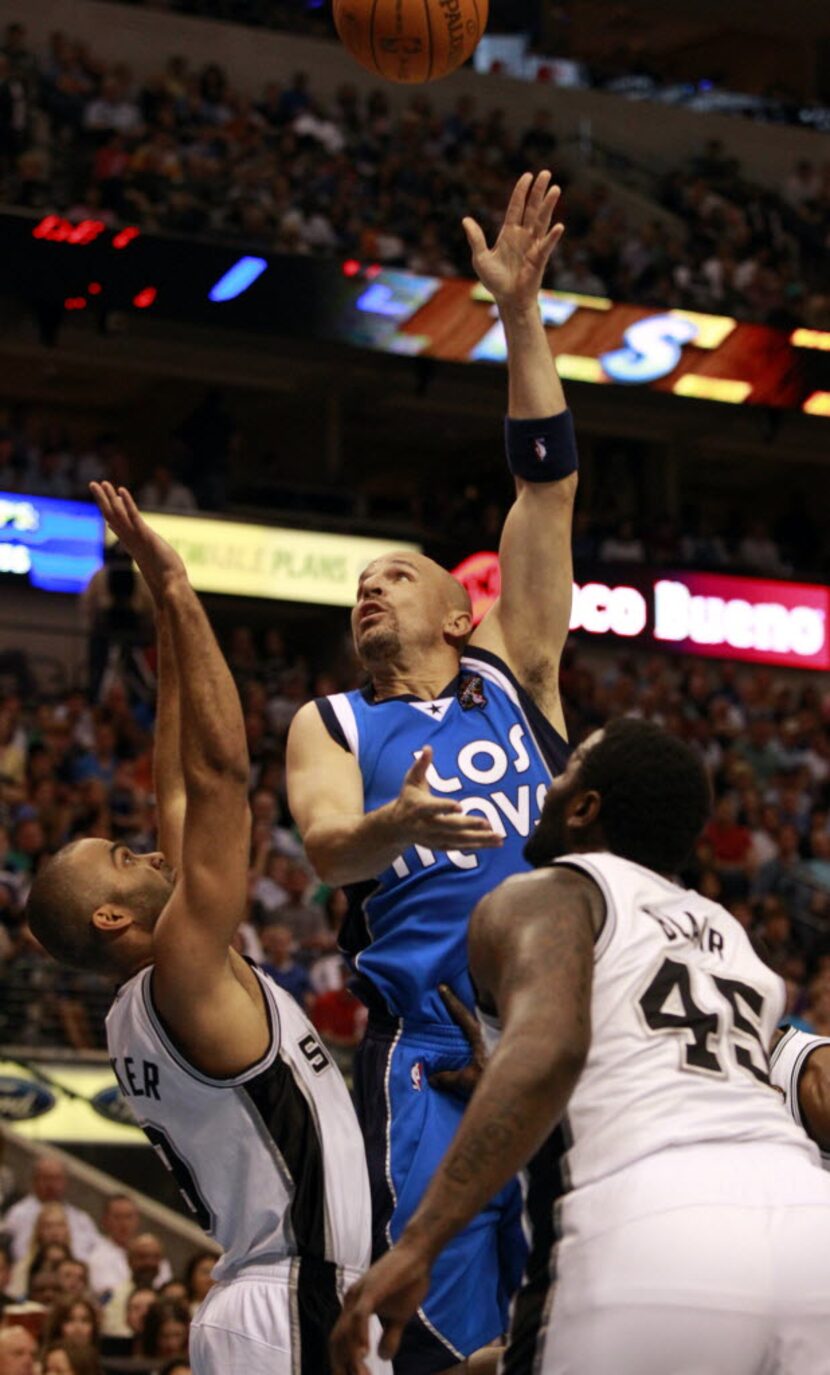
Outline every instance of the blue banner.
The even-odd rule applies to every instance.
[[[4,492],[0,492],[0,574],[23,576],[32,586],[51,592],[77,593],[82,591],[94,573],[103,565],[104,522],[96,507],[87,503]]]

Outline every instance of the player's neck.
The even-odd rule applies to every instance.
[[[432,701],[440,696],[459,671],[459,654],[454,650],[449,647],[437,653],[426,655],[416,663],[404,660],[373,667],[370,673],[375,699],[380,701],[401,696],[413,696],[423,701]]]

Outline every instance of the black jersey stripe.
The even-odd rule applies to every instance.
[[[567,1122],[563,1121],[526,1168],[525,1214],[531,1229],[531,1248],[522,1285],[513,1303],[509,1341],[501,1369],[502,1375],[536,1375],[541,1357],[542,1345],[549,1310],[548,1297],[554,1281],[553,1264],[557,1239],[555,1221],[556,1202],[567,1192],[564,1157],[569,1145]]]
[[[315,699],[315,704],[325,727],[330,737],[348,753],[352,752],[339,720],[329,698]]]
[[[277,1148],[294,1185],[290,1212],[294,1238],[300,1259],[326,1260],[325,1176],[322,1145],[313,1112],[289,1065],[278,1055],[273,1064],[263,1073],[240,1086],[257,1112],[268,1135]]]
[[[299,1365],[300,1375],[330,1375],[329,1338],[341,1311],[339,1292],[340,1276],[336,1265],[305,1256],[299,1260],[297,1280],[297,1313],[299,1332],[300,1358]]]

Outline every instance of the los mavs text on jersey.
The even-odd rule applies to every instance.
[[[375,702],[370,689],[320,699],[317,704],[329,734],[355,757],[362,773],[365,811],[370,813],[397,798],[407,771],[426,745],[433,748],[433,762],[427,776],[432,792],[459,803],[464,812],[482,816],[504,839],[503,847],[491,851],[438,853],[421,846],[410,846],[375,882],[354,886],[350,892],[350,911],[340,941],[359,972],[369,1001],[378,994],[388,1012],[407,1021],[448,1023],[449,1017],[437,990],[440,982],[448,982],[471,1008],[474,1000],[467,970],[466,936],[469,917],[476,902],[503,879],[527,868],[521,851],[538,821],[551,778],[563,770],[570,750],[505,664],[492,653],[476,648],[463,656],[459,677],[435,701],[425,701],[409,696]]]

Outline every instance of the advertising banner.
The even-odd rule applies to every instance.
[[[606,569],[594,579],[574,584],[570,630],[587,636],[662,648],[692,655],[824,671],[830,669],[830,589],[823,586],[688,570],[655,573],[634,567],[612,578]],[[453,571],[471,593],[476,621],[480,620],[499,595],[500,581],[497,554],[484,552],[472,555]]]

